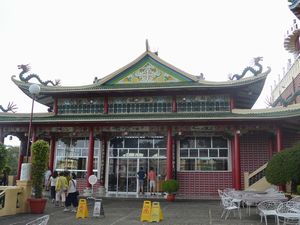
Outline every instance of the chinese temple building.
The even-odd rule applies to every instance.
[[[201,77],[189,74],[164,61],[147,48],[143,54],[127,65],[102,79],[95,79],[92,84],[83,86],[67,86],[39,84],[41,93],[34,97],[37,102],[49,107],[49,112],[35,113],[32,119],[32,131],[31,141],[42,139],[49,141],[51,150],[49,160],[49,169],[60,171],[68,170],[77,174],[82,189],[91,185],[86,181],[90,175],[95,174],[99,180],[96,186],[104,185],[108,194],[138,194],[136,174],[141,166],[147,171],[152,166],[158,174],[158,192],[162,181],[173,178],[178,180],[180,188],[178,195],[184,198],[214,198],[218,196],[217,189],[232,187],[240,190],[259,182],[266,164],[273,154],[291,146],[300,139],[300,104],[296,104],[265,109],[251,109],[261,93],[270,68],[263,71],[259,58],[255,58],[255,66],[245,68],[244,73],[233,75],[229,80],[218,82],[207,81]],[[0,117],[0,137],[2,142],[7,135],[17,136],[21,140],[18,177],[20,176],[20,165],[26,158],[26,147],[30,114],[1,112]],[[29,97],[33,98],[29,91],[31,83],[26,74],[30,70],[23,64],[19,79],[12,77],[12,81]],[[146,181],[144,189],[148,192],[149,186]],[[245,180],[245,173],[251,174]]]

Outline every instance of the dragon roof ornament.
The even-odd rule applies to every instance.
[[[16,106],[13,102],[9,102],[6,108],[2,108],[4,107],[1,105],[0,106],[0,110],[3,112],[9,112],[10,111],[14,113],[17,111],[14,111],[18,108]]]
[[[239,80],[241,79],[249,72],[253,73],[253,76],[257,76],[257,75],[262,73],[263,68],[261,64],[259,64],[261,63],[259,62],[263,60],[263,57],[255,57],[254,59],[253,57],[254,66],[258,68],[251,67],[253,66],[247,66],[243,71],[241,75],[237,74],[231,75],[230,73],[229,78],[231,80],[235,80],[233,79]]]
[[[60,84],[60,80],[55,80],[54,82],[50,80],[44,81],[43,82],[37,74],[30,74],[26,77],[24,77],[24,74],[30,71],[31,67],[30,69],[29,64],[24,65],[23,63],[22,65],[18,65],[18,69],[20,69],[22,70],[20,74],[19,75],[19,79],[24,82],[27,83],[28,83],[30,79],[34,78],[38,80],[39,83],[45,86],[47,86],[49,84],[56,86]]]

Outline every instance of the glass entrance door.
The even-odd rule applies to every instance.
[[[165,171],[166,159],[165,150],[162,138],[131,138],[129,141],[128,138],[120,138],[118,137],[111,140],[108,151],[109,155],[108,160],[108,170],[106,182],[106,185],[108,192],[133,194],[138,193],[138,186],[137,173],[141,166],[147,174],[151,166],[153,167],[157,174],[157,184],[156,191],[160,191],[160,181],[164,179],[165,175]],[[150,192],[149,188],[148,179],[146,179],[144,183],[144,192]]]
[[[138,168],[138,162],[137,164],[138,159],[128,159],[128,178],[127,176],[128,184],[128,192],[137,192],[137,180],[136,176]]]

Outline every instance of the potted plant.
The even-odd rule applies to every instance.
[[[174,201],[175,199],[175,195],[179,188],[179,183],[178,181],[173,179],[171,179],[164,181],[162,184],[162,190],[165,192],[167,192],[167,200],[170,201]]]
[[[32,184],[34,192],[34,198],[32,198],[28,199],[30,207],[32,213],[43,213],[45,208],[46,202],[47,200],[42,198],[44,178],[44,175],[48,166],[49,149],[49,145],[46,141],[42,140],[37,140],[39,141],[34,142],[31,147],[32,153],[32,160],[31,176]]]

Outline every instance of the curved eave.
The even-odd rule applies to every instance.
[[[288,52],[293,53],[297,53],[299,52],[299,48],[298,50],[297,47],[296,43],[298,40],[300,33],[300,29],[296,29],[298,30],[295,30],[286,37],[284,41],[284,47]]]
[[[300,104],[296,104],[285,108],[283,107],[279,107],[268,109],[245,110],[241,109],[236,109],[231,112],[217,112],[195,113],[168,113],[146,114],[92,114],[78,114],[56,115],[52,113],[34,114],[33,119],[33,123],[38,124],[53,124],[62,123],[66,124],[97,123],[108,123],[135,122],[140,123],[145,122],[152,122],[156,121],[161,122],[196,122],[233,121],[243,121],[247,122],[256,121],[262,121],[266,122],[271,121],[283,121],[287,123],[293,124],[299,128],[300,120]],[[4,113],[0,113],[0,125],[11,124],[15,125],[22,124],[28,124],[30,114]],[[286,125],[283,122],[282,125]]]
[[[297,18],[300,19],[300,0],[292,0],[292,2],[289,6],[290,9]]]
[[[219,91],[225,93],[232,93],[240,97],[236,101],[236,108],[251,108],[259,96],[261,92],[268,74],[270,73],[271,69],[269,68],[265,72],[258,75],[238,80],[231,80],[220,82],[206,81],[202,81],[190,83],[167,83],[136,85],[112,85],[110,86],[98,84],[99,83],[82,86],[44,86],[40,85],[41,89],[40,93],[36,99],[39,103],[49,106],[53,106],[54,96],[66,94],[105,94],[111,92],[125,93],[136,92],[173,91],[184,91],[188,90],[203,91]],[[27,83],[17,80],[13,75],[12,80],[27,96],[32,97],[29,91],[29,87],[32,83]]]

